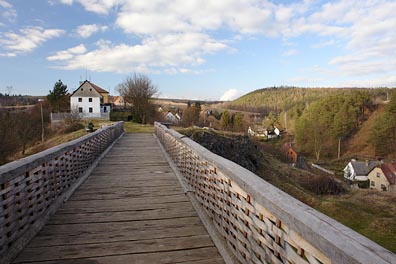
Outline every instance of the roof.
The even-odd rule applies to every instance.
[[[90,83],[95,90],[100,93],[110,93],[108,92],[102,88],[86,80],[86,82]]]
[[[382,170],[385,176],[390,184],[395,184],[396,182],[396,163],[384,163],[379,166]]]
[[[93,88],[100,94],[104,93],[108,93],[107,91],[93,83],[87,80],[85,80],[85,81],[81,83],[79,87],[73,92],[71,96],[73,96],[82,86],[86,85],[86,84],[91,86]]]
[[[380,161],[364,161],[366,162],[350,161],[351,165],[353,168],[356,176],[360,176],[364,175],[367,176],[370,171],[375,167],[381,163]]]

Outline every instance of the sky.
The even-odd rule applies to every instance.
[[[396,1],[384,0],[297,1],[239,0],[7,0],[0,0],[0,93],[47,95],[59,79],[68,86],[69,93],[78,88],[79,82],[87,79],[109,91],[111,95],[118,95],[116,86],[134,73],[143,74],[149,77],[158,88],[159,97],[208,100],[231,100],[246,93],[260,88],[285,85],[304,87],[396,87]]]

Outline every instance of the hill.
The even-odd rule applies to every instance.
[[[261,108],[270,111],[286,111],[298,105],[304,105],[309,104],[319,99],[333,94],[342,93],[348,93],[354,91],[367,91],[374,98],[378,98],[384,100],[386,100],[388,89],[386,88],[377,88],[373,89],[363,88],[311,88],[289,87],[272,87],[268,88],[259,89],[242,96],[227,104],[232,109],[237,109],[241,110],[244,108]]]

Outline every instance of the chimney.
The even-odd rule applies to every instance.
[[[369,160],[365,160],[365,164],[367,168],[369,165]]]

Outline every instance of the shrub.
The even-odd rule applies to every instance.
[[[70,133],[78,130],[83,129],[85,128],[83,124],[79,123],[73,123],[69,125],[65,128],[64,133],[67,134],[65,133]]]
[[[346,193],[346,190],[342,184],[335,179],[331,177],[327,176],[319,175],[308,180],[303,186],[310,191],[314,192],[317,195],[336,195]]]

